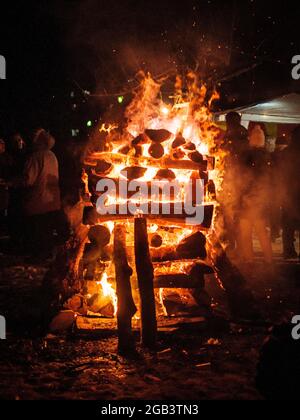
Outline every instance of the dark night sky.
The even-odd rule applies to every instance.
[[[113,92],[128,88],[128,83],[140,68],[148,69],[155,75],[171,70],[181,72],[188,67],[197,68],[204,79],[211,77],[215,80],[258,62],[263,70],[258,70],[259,83],[267,85],[271,80],[284,87],[290,83],[290,61],[292,56],[300,53],[300,40],[298,31],[300,15],[300,8],[295,1],[227,0],[185,0],[180,2],[160,0],[119,0],[43,1],[37,2],[10,2],[6,11],[1,11],[0,52],[7,60],[7,81],[0,81],[0,100],[1,118],[11,125],[24,124],[29,119],[34,123],[39,119],[50,122],[49,113],[61,112],[63,108],[63,97],[68,94],[72,80],[76,80],[82,87],[94,93]],[[236,81],[233,90],[242,88],[245,75]]]

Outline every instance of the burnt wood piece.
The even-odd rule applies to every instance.
[[[139,145],[143,145],[149,143],[149,139],[144,133],[142,134],[138,136],[134,139],[134,141],[133,139],[131,144],[134,146]]]
[[[138,312],[133,299],[130,278],[133,273],[132,269],[129,265],[126,249],[126,227],[123,225],[116,225],[114,231],[114,258],[116,281],[118,304],[117,318],[118,324],[118,349],[120,354],[126,354],[135,350],[134,338],[132,334],[132,317]]]
[[[198,152],[199,151],[194,151],[194,152],[189,154],[189,158],[192,159],[190,160],[196,163],[202,164],[204,160],[204,159],[203,155]]]
[[[137,145],[133,146],[133,147],[135,151],[135,156],[136,158],[140,158],[143,154],[143,150],[141,146],[140,145]]]
[[[135,219],[134,224],[135,254],[135,260],[141,304],[141,312],[142,330],[141,334],[142,340],[142,344],[149,349],[155,349],[156,345],[157,328],[156,313],[154,290],[154,273],[149,248],[147,228],[147,222],[145,218],[140,217]]]
[[[159,270],[160,267],[164,268],[174,266],[174,264],[189,264],[190,268],[187,274],[194,277],[196,276],[204,274],[205,275],[210,274],[214,274],[214,269],[209,265],[208,265],[206,261],[198,259],[181,259],[168,261],[158,262],[154,262],[152,257],[153,265],[155,269],[155,270]],[[152,251],[151,254],[152,256]]]
[[[44,278],[41,290],[41,297],[40,301],[42,308],[41,326],[45,329],[44,333],[48,327],[50,322],[55,315],[57,315],[62,308],[63,304],[71,297],[79,293],[83,285],[83,280],[80,274],[80,261],[82,257],[87,238],[85,236],[81,238],[73,236],[63,246],[59,247],[55,260],[46,274]]]
[[[176,179],[176,175],[175,174],[172,170],[168,169],[162,169],[158,171],[155,177],[156,180],[163,180],[167,179],[167,180],[171,181]]]
[[[155,234],[151,236],[151,247],[158,248],[162,247],[163,241],[162,237],[158,234]]]
[[[163,129],[157,130],[152,130],[148,129],[150,130],[145,130],[145,133],[151,140],[152,141],[156,143],[162,143],[170,139],[172,135],[172,133],[167,130]]]
[[[128,167],[124,168],[121,172],[121,174],[127,178],[127,180],[135,180],[143,177],[147,171],[147,168],[146,168],[135,166],[131,167]]]
[[[201,258],[205,259],[207,255],[205,247],[206,245],[206,239],[202,232],[197,232],[183,239],[176,249],[176,253],[184,258]]]
[[[84,250],[83,257],[83,262],[85,266],[92,263],[96,262],[101,257],[103,248],[97,243],[96,242],[92,242],[90,243],[86,243]]]
[[[183,146],[185,150],[191,151],[195,151],[196,149],[196,145],[194,143],[190,142],[188,143]]]
[[[198,259],[191,256],[190,257],[176,252],[176,250],[174,246],[168,246],[166,247],[162,247],[158,249],[153,248],[151,251],[153,264],[154,263],[158,263],[180,261],[178,260],[192,261]],[[203,250],[202,249],[203,255],[207,253]]]
[[[84,207],[83,216],[83,224],[86,225],[95,225],[98,221],[98,217],[99,215],[96,210],[93,206],[86,206]]]
[[[97,164],[95,169],[96,173],[100,174],[104,174],[105,175],[109,173],[112,169],[112,163],[110,162],[108,162],[103,159],[104,160],[101,160],[97,161]]]
[[[96,226],[92,226],[89,231],[88,236],[88,237],[91,242],[95,242],[98,246],[102,248],[106,246],[110,243],[111,235],[109,229],[105,226],[98,225]]]
[[[189,275],[185,274],[167,274],[163,275],[159,275],[155,276],[154,281],[154,289],[161,288],[175,288],[173,289],[184,288],[193,289],[204,288],[204,274],[193,277]]]
[[[125,146],[123,146],[120,150],[119,148],[118,153],[125,155],[128,155],[131,149],[132,148],[128,145]]]
[[[250,289],[247,288],[246,280],[238,268],[231,263],[216,234],[214,232],[207,236],[207,249],[209,261],[214,269],[216,277],[221,286],[227,293],[229,305],[233,317],[248,319],[257,319],[261,317],[261,315],[254,297]]]
[[[185,158],[186,154],[181,148],[178,148],[173,154],[173,158],[176,160],[181,160]]]
[[[186,141],[184,137],[180,134],[179,133],[173,142],[172,145],[173,150],[174,149],[176,149],[186,144]]]
[[[158,143],[154,143],[154,141],[149,148],[149,152],[150,156],[154,158],[155,159],[159,159],[163,157],[164,155],[164,149],[162,145]]]

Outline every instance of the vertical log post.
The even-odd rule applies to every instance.
[[[135,259],[137,274],[141,305],[141,311],[142,329],[141,334],[142,344],[149,349],[155,349],[156,344],[157,326],[155,301],[154,290],[154,272],[150,254],[147,230],[147,222],[145,218],[141,217],[136,217],[134,226],[135,254]]]
[[[133,272],[130,266],[129,267],[126,249],[126,227],[122,225],[116,225],[114,232],[114,258],[118,304],[117,318],[118,326],[118,350],[120,354],[127,354],[135,350],[134,339],[132,333],[132,318],[137,310],[133,300],[130,279]]]

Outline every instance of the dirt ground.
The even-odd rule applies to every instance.
[[[7,341],[0,341],[0,399],[22,400],[27,399],[177,399],[195,399],[199,400],[228,399],[253,400],[262,398],[255,386],[256,368],[260,349],[268,333],[269,327],[283,318],[291,319],[291,313],[298,313],[300,309],[299,301],[300,291],[299,274],[300,266],[295,262],[286,263],[276,258],[276,275],[272,278],[265,275],[264,267],[258,258],[248,282],[254,292],[264,316],[262,322],[238,322],[230,319],[222,323],[197,323],[180,327],[172,331],[159,331],[159,350],[157,354],[146,353],[140,350],[138,358],[130,360],[117,356],[117,339],[115,331],[82,335],[75,332],[60,336],[49,335],[39,336],[40,314],[38,308],[40,286],[47,267],[33,266],[24,263],[21,257],[6,256],[2,254],[0,258],[0,314],[6,317],[8,325]],[[213,277],[208,277],[206,287],[214,299],[215,309],[218,314],[228,314],[226,295],[217,285]]]

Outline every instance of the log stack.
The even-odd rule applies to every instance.
[[[91,195],[91,204],[85,207],[83,221],[90,228],[89,241],[86,245],[83,257],[84,272],[86,280],[99,279],[108,262],[113,260],[115,265],[115,273],[107,275],[111,281],[116,280],[117,295],[119,300],[118,319],[120,330],[120,346],[124,348],[124,336],[129,336],[130,323],[134,305],[130,297],[132,284],[137,283],[140,295],[142,328],[142,341],[148,347],[153,348],[155,344],[156,328],[155,289],[187,289],[196,291],[195,295],[200,296],[205,284],[204,276],[212,271],[204,261],[206,257],[206,232],[211,227],[214,211],[214,204],[208,203],[199,204],[204,208],[204,219],[194,226],[188,226],[186,221],[188,214],[184,211],[180,214],[176,214],[176,200],[169,202],[169,214],[163,214],[162,202],[159,202],[159,214],[149,214],[139,217],[131,213],[119,214],[121,196],[118,183],[119,179],[136,180],[143,182],[143,186],[149,187],[152,180],[160,180],[175,181],[179,173],[185,172],[187,182],[194,178],[201,177],[208,186],[208,158],[199,153],[194,143],[183,137],[182,132],[175,135],[167,130],[157,130],[149,129],[130,141],[116,149],[92,153],[86,157],[85,168],[89,176],[89,187]],[[115,182],[116,188],[115,203],[111,204],[116,210],[114,214],[100,215],[97,209],[97,202],[104,192],[98,191],[97,184],[103,179]],[[127,252],[130,257],[135,256],[136,273],[130,282],[130,269],[126,258]],[[107,222],[115,224],[114,241],[106,226]],[[172,264],[179,269],[168,272],[166,268],[161,273],[160,268]],[[151,169],[152,178],[146,178],[148,169]],[[182,265],[185,261],[187,271],[182,273]],[[131,201],[132,193],[127,196],[127,206]],[[149,188],[149,206],[152,199]],[[153,225],[156,230],[152,233]]]
[[[86,281],[95,281],[99,285],[104,273],[117,292],[118,304],[117,316],[119,328],[119,349],[124,352],[132,348],[131,320],[136,310],[133,297],[137,286],[140,296],[141,332],[142,343],[147,347],[153,349],[156,341],[156,289],[167,314],[167,307],[174,309],[174,305],[167,302],[168,294],[161,291],[171,289],[188,291],[197,304],[210,308],[210,298],[205,292],[205,275],[213,273],[216,265],[207,263],[213,259],[207,258],[207,234],[212,225],[214,210],[214,203],[204,201],[201,205],[204,209],[204,219],[197,224],[188,224],[188,214],[177,215],[175,201],[169,203],[169,214],[163,214],[162,202],[159,203],[159,214],[131,214],[129,210],[121,215],[119,209],[124,205],[118,184],[119,179],[138,180],[147,188],[152,180],[162,180],[173,181],[184,172],[187,182],[200,177],[204,182],[207,200],[215,195],[215,186],[209,175],[209,170],[214,169],[213,165],[214,159],[201,155],[194,143],[183,137],[181,133],[175,135],[166,130],[146,130],[138,136],[117,149],[91,153],[86,159],[85,168],[89,176],[89,187],[91,195],[91,203],[85,207],[83,221],[90,228],[82,259],[83,271]],[[108,214],[99,214],[97,203],[104,193],[97,188],[98,181],[103,179],[115,182],[116,187],[115,202],[107,204],[107,209],[113,206]],[[130,204],[132,195],[128,195],[126,205]],[[147,177],[148,169],[151,169],[152,178]],[[226,284],[228,290],[235,289],[231,285]],[[149,192],[149,205],[153,201]],[[115,229],[108,229],[108,224]]]

